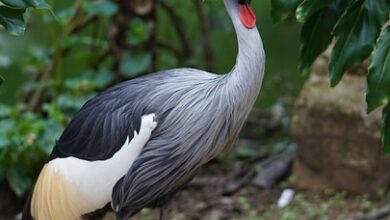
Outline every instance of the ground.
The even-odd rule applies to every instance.
[[[212,179],[219,179],[213,184],[190,186],[178,194],[173,200],[170,211],[170,220],[273,220],[355,220],[358,214],[370,212],[381,207],[390,201],[390,193],[379,192],[376,196],[360,195],[352,195],[348,193],[329,190],[322,192],[313,192],[298,190],[291,204],[285,208],[281,209],[276,206],[277,201],[283,189],[288,187],[292,187],[293,177],[270,189],[260,189],[250,184],[232,196],[221,196],[222,189],[229,177],[229,173],[220,173],[217,177],[213,175]],[[151,220],[158,219],[158,210],[144,209],[141,213],[136,216],[134,220]],[[381,219],[390,219],[390,217]]]

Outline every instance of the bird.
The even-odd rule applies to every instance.
[[[256,17],[251,7],[251,0],[224,0],[224,5],[233,24],[238,42],[238,52],[235,64],[231,71],[225,74],[216,74],[192,68],[180,68],[153,73],[119,83],[107,89],[85,103],[70,122],[54,145],[52,152],[41,171],[23,212],[23,219],[52,220],[62,219],[67,220],[82,219],[90,213],[108,206],[119,220],[129,219],[145,207],[160,208],[160,219],[166,219],[166,212],[164,208],[178,191],[195,176],[200,168],[223,151],[231,148],[238,136],[259,94],[264,75],[265,63],[265,54],[262,40],[256,25]]]

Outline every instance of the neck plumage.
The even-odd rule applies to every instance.
[[[227,76],[226,76],[228,83],[227,83],[231,96],[235,97],[234,99],[242,100],[244,107],[251,109],[255,101],[260,90],[264,73],[265,56],[262,41],[257,28],[249,29],[244,26],[241,21],[239,15],[239,6],[237,0],[225,0],[225,5],[233,23],[237,36],[239,50],[235,66]]]

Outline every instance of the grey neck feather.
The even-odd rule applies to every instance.
[[[205,162],[217,155],[220,151],[230,147],[237,137],[256,100],[260,90],[263,78],[264,72],[265,56],[262,41],[257,28],[249,29],[243,25],[239,16],[239,6],[237,0],[224,0],[226,8],[232,20],[237,36],[239,50],[236,62],[236,64],[230,72],[221,78],[222,85],[221,90],[220,102],[225,102],[227,108],[220,108],[218,114],[226,114],[223,118],[227,119],[230,128],[226,134],[222,132],[211,136],[216,138],[216,143],[225,143],[212,145],[211,151],[207,153],[210,157],[205,157]],[[219,131],[223,130],[222,119],[216,123],[215,128],[210,130]]]
[[[231,18],[236,32],[239,50],[235,66],[227,76],[228,84],[231,89],[231,95],[235,94],[246,97],[250,103],[246,103],[251,107],[257,96],[260,90],[264,73],[265,55],[261,38],[257,28],[249,29],[243,25],[239,17],[239,4],[237,0],[224,0],[226,8]]]

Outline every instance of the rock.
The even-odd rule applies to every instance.
[[[366,113],[365,92],[366,84],[367,64],[361,65],[344,75],[343,79],[337,87],[331,89],[328,77],[328,55],[324,54],[315,63],[312,74],[306,83],[296,103],[292,119],[291,131],[298,145],[296,158],[294,164],[294,172],[297,186],[301,188],[320,190],[332,188],[358,193],[377,193],[379,189],[390,189],[390,159],[384,159],[381,150],[381,142],[380,138],[381,128],[381,111],[378,110],[368,115]]]
[[[293,199],[295,194],[295,191],[292,189],[284,189],[282,193],[277,202],[277,207],[282,208],[283,208],[289,205]]]
[[[293,161],[294,155],[295,154],[288,153],[284,153],[271,161],[269,164],[264,165],[259,175],[256,176],[253,181],[253,184],[258,187],[268,189],[275,185],[278,181],[282,180],[284,177],[288,176],[289,173],[291,173],[291,166]]]

